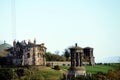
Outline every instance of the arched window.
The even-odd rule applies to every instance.
[[[27,58],[30,58],[30,53],[27,53]]]
[[[40,53],[36,54],[39,56],[37,57],[40,57]]]

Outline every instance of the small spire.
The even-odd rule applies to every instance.
[[[31,41],[32,40],[28,39],[28,43],[31,43]]]
[[[36,38],[34,38],[34,44],[36,44]]]
[[[16,39],[14,39],[14,42],[16,42]]]
[[[77,43],[75,43],[75,47],[77,47]]]
[[[15,49],[16,47],[16,38],[13,42],[13,45]]]
[[[26,45],[26,40],[24,40],[23,41]]]
[[[4,45],[6,43],[5,39],[4,41]]]

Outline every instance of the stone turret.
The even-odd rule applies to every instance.
[[[34,45],[36,45],[36,37],[34,40]]]
[[[23,50],[22,60],[22,64],[20,65],[24,66],[25,64],[25,58],[24,60],[25,57],[24,56],[25,50]]]
[[[28,40],[28,44],[32,43],[30,39]]]
[[[36,58],[37,60],[36,55],[36,39],[34,39],[34,43],[32,44],[34,44],[33,49],[33,64],[36,65]]]
[[[82,48],[76,45],[78,44],[76,42],[75,46],[74,46],[70,48],[68,49],[70,49],[71,59],[71,67],[69,68],[68,77],[69,80],[74,80],[72,79],[76,76],[74,75],[78,76],[81,75],[85,75],[86,74],[86,70],[84,66],[83,68],[83,63],[82,59],[83,55],[83,48]]]
[[[89,60],[89,65],[95,65],[94,57],[93,52],[94,49],[90,47],[85,47],[84,49],[84,53],[88,58],[89,56],[88,62]]]
[[[70,49],[71,59],[71,67],[80,66],[82,66],[82,60],[83,48],[82,48],[78,46],[77,47],[77,42],[74,47],[68,48]]]
[[[14,40],[13,43],[13,47],[16,48],[16,40]]]

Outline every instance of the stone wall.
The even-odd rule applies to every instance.
[[[71,64],[71,62],[69,61],[46,61],[46,65],[55,66],[55,65],[64,66],[70,66]],[[83,66],[89,65],[89,62],[83,62]]]

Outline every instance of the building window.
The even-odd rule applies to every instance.
[[[38,53],[38,57],[40,57],[40,53]]]
[[[30,53],[27,53],[27,58],[30,58]]]
[[[27,48],[28,51],[30,51],[30,48]]]

